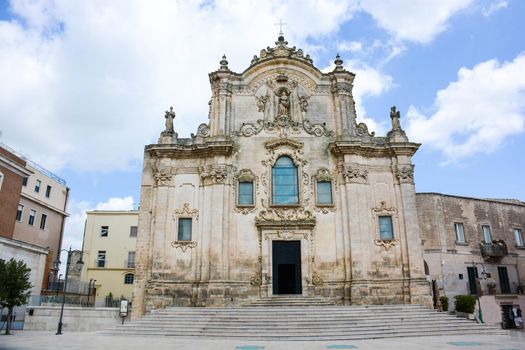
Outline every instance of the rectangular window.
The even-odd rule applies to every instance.
[[[44,230],[46,225],[47,216],[46,214],[42,214],[41,216],[40,229]]]
[[[524,245],[524,242],[522,233],[521,229],[516,229],[515,227],[514,232],[516,244],[516,246],[521,247],[525,246]]]
[[[329,205],[333,204],[332,197],[332,190],[331,181],[317,181],[317,204],[320,205]]]
[[[487,225],[482,225],[483,237],[484,241],[487,243],[491,243],[492,241],[491,233],[490,231],[490,227]]]
[[[251,206],[254,205],[253,190],[253,182],[239,182],[238,185],[238,205],[243,206],[243,205],[247,206]]]
[[[98,251],[97,262],[97,267],[105,267],[106,263],[106,251]]]
[[[383,240],[393,240],[393,232],[392,217],[390,216],[379,216],[379,227],[380,239]]]
[[[19,204],[17,209],[16,218],[17,221],[21,222],[23,214],[23,210],[24,206],[20,204]]]
[[[50,196],[52,187],[49,185],[47,185],[45,195],[46,198],[49,198]]]
[[[109,226],[101,226],[100,235],[102,237],[107,237],[109,232]]]
[[[41,185],[41,180],[36,180],[34,191],[37,193],[39,193]]]
[[[190,218],[179,218],[178,223],[178,240],[181,241],[191,241],[192,233],[192,219]]]
[[[462,223],[456,223],[454,224],[455,228],[456,238],[456,242],[461,243],[465,243],[465,241],[464,228]]]
[[[137,226],[131,226],[130,229],[130,237],[137,237]]]
[[[23,177],[22,185],[25,187],[26,186],[27,186],[28,181],[28,177]]]
[[[33,226],[34,224],[34,222],[36,214],[36,210],[32,209],[30,211],[28,222],[29,225]]]
[[[128,252],[127,268],[134,268],[135,266],[135,251],[132,251]]]

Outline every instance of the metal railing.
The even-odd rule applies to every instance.
[[[504,257],[504,256],[508,255],[508,251],[506,243],[504,241],[500,240],[501,241],[493,241],[489,243],[487,242],[481,242],[480,245],[481,254],[483,257],[496,258]]]

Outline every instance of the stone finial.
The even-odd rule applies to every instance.
[[[220,63],[220,70],[226,71],[229,70],[228,66],[228,62],[225,55],[223,55],[221,60]]]
[[[339,54],[337,54],[335,59],[334,62],[335,66],[336,64],[335,71],[340,71],[344,70],[343,64],[343,60],[341,59]]]
[[[392,106],[390,115],[392,122],[392,130],[399,130],[401,129],[400,122],[400,113],[396,108],[396,106]]]

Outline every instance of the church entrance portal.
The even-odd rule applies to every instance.
[[[301,271],[301,250],[300,241],[272,241],[272,257],[273,293],[274,295],[281,294],[302,294]]]

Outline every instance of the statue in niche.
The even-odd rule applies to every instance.
[[[401,129],[400,122],[400,112],[398,111],[396,111],[396,106],[392,106],[390,116],[392,120],[392,130],[399,130]]]
[[[173,106],[172,108],[171,106],[169,111],[165,111],[165,116],[166,122],[165,121],[166,130],[164,131],[173,133],[174,131],[173,121],[175,117],[176,116],[174,111],[173,110]]]
[[[285,116],[289,116],[290,104],[290,100],[288,95],[284,89],[282,89],[279,97],[278,110],[278,116],[285,115]]]

